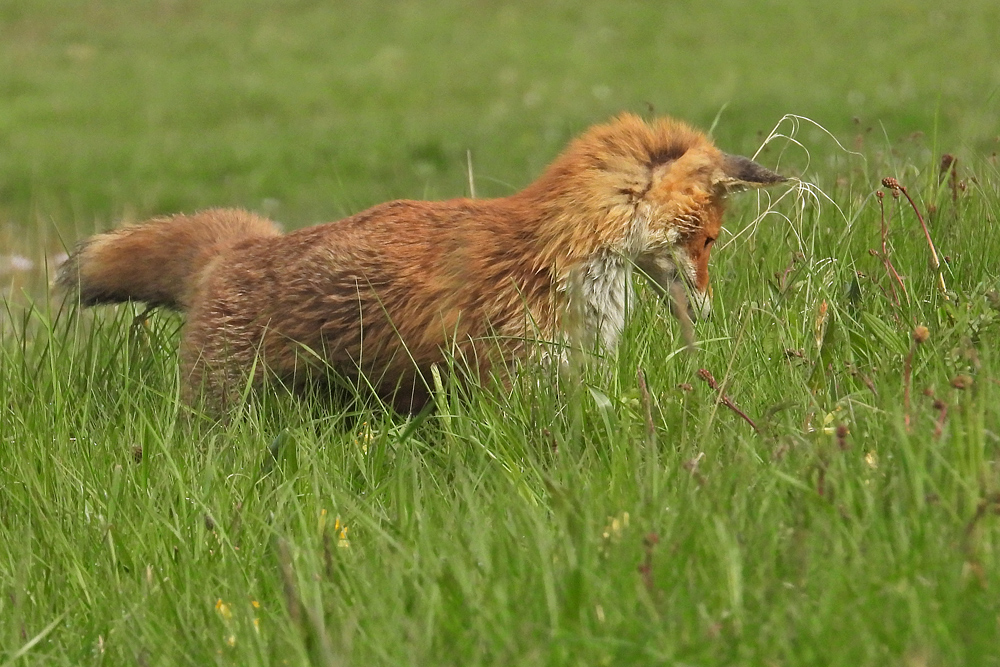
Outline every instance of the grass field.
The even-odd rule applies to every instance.
[[[376,3],[0,0],[0,544],[0,664],[254,665],[1000,665],[1000,236],[995,232],[1000,211],[1000,4],[978,0],[942,7],[937,2],[743,3]],[[653,109],[710,129],[721,148],[752,155],[776,125],[784,136],[766,144],[758,160],[818,187],[740,196],[731,206],[728,235],[713,255],[715,317],[696,326],[702,350],[689,355],[666,308],[645,293],[617,356],[570,388],[528,368],[509,395],[441,388],[434,411],[413,420],[364,401],[349,408],[279,395],[251,401],[221,424],[193,413],[178,399],[177,316],[158,314],[136,325],[132,306],[77,313],[47,295],[47,263],[83,234],[151,215],[221,205],[250,207],[294,227],[343,216],[389,198],[468,195],[470,162],[478,197],[508,194],[531,180],[571,136],[619,111]],[[879,184],[884,176],[905,184],[945,261],[939,278],[913,208]],[[723,402],[723,393],[757,423],[756,431]],[[957,156],[953,178],[939,167],[945,153]],[[699,368],[712,372],[723,392],[700,380]]]

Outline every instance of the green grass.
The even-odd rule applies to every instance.
[[[1000,665],[1000,327],[997,140],[1000,10],[994,2],[831,5],[624,3],[371,4],[0,1],[0,279],[8,290],[0,316],[0,664],[626,665]],[[744,194],[730,207],[730,238],[713,256],[715,317],[697,325],[702,351],[687,355],[668,311],[645,291],[617,356],[570,387],[528,367],[509,395],[443,386],[434,412],[410,420],[363,401],[348,407],[278,395],[252,400],[223,423],[194,414],[178,400],[177,317],[160,313],[140,325],[131,306],[78,313],[47,299],[44,274],[5,272],[2,258],[14,252],[41,261],[81,236],[131,218],[214,205],[249,206],[296,226],[349,213],[387,198],[464,195],[470,150],[479,196],[502,195],[528,182],[575,132],[624,108],[644,112],[646,102],[708,128],[726,150],[752,153],[786,112],[820,121],[854,156],[807,122],[795,134],[810,156],[779,139],[759,159],[818,184],[829,198],[790,193],[744,234],[766,201]],[[894,302],[885,268],[868,250],[881,247],[878,181],[891,174],[910,188],[943,256],[949,298],[940,293],[913,210],[886,196],[889,253],[907,288]],[[758,435],[697,377],[706,368],[762,430]],[[939,182],[939,157],[957,154],[962,191]],[[926,344],[911,343],[918,323],[930,329]]]

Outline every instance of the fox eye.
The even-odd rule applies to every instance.
[[[708,249],[712,246],[716,239],[711,237],[706,237],[704,247],[704,249]]]

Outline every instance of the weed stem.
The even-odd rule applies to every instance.
[[[945,300],[949,300],[940,261],[936,250],[923,217],[911,196],[908,193],[906,187],[902,185],[893,177],[886,177],[881,181],[884,186],[894,191],[902,193],[910,204],[914,211],[925,235],[926,240],[931,253],[932,266],[938,275],[938,286]]]
[[[759,434],[761,434],[761,430],[749,416],[739,408],[735,404],[720,388],[714,376],[706,369],[699,369],[698,376],[708,384],[710,388],[719,392],[719,401],[742,418]]]

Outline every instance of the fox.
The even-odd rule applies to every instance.
[[[708,258],[719,235],[728,195],[788,180],[749,158],[722,152],[701,132],[669,116],[648,120],[626,112],[579,135],[529,186],[509,196],[489,199],[459,198],[440,201],[397,200],[381,204],[340,220],[283,233],[275,222],[243,209],[215,209],[158,218],[91,236],[78,243],[57,273],[56,286],[79,299],[81,307],[136,301],[185,313],[179,350],[185,400],[202,399],[223,412],[239,399],[245,386],[259,387],[270,377],[297,388],[331,373],[365,384],[399,410],[418,410],[428,399],[433,368],[459,358],[479,379],[523,363],[536,346],[615,351],[635,295],[634,275],[643,275],[662,296],[683,288],[691,316],[705,316],[710,311]]]

